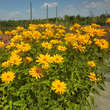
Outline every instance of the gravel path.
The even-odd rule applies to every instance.
[[[95,95],[95,108],[94,106],[93,110],[110,110],[110,75],[107,74],[105,75],[106,79],[105,86],[106,84],[105,88],[105,91],[101,91],[100,89],[100,92],[101,96]]]

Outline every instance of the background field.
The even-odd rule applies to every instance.
[[[108,26],[109,25],[105,23],[106,20],[109,16],[110,18],[110,14],[101,14],[103,15],[93,17],[87,16],[89,17],[83,17],[79,15],[75,16],[70,16],[66,15],[62,18],[58,18],[57,20],[57,24],[63,24],[67,26],[73,25],[75,23],[79,23],[81,25],[88,25],[94,23],[98,24],[102,26],[106,26],[104,25]],[[7,21],[3,20],[5,21],[0,21],[0,30],[4,31],[9,30],[15,29],[17,26],[22,26],[26,28],[29,26],[30,22],[30,20],[9,20]],[[50,23],[54,24],[52,23],[56,23],[56,18],[49,18],[48,20],[46,19],[36,19],[32,21],[32,24],[39,24]]]

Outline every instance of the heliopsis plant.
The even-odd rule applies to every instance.
[[[37,59],[36,62],[38,62],[40,64],[46,64],[54,62],[52,61],[52,57],[48,54],[45,55],[41,54],[40,55]]]
[[[9,83],[13,81],[15,77],[15,73],[14,73],[10,71],[2,73],[1,78],[2,82]]]
[[[56,80],[52,82],[52,86],[51,89],[54,90],[55,90],[55,92],[60,94],[64,94],[65,90],[66,92],[66,88],[67,88],[65,83],[60,81],[61,80]]]
[[[88,61],[88,65],[91,67],[92,67],[96,66],[94,61]]]
[[[36,66],[34,66],[30,69],[29,73],[31,76],[36,78],[37,79],[43,76],[43,72],[41,68]]]
[[[106,23],[110,24],[110,18],[107,18],[106,21]]]
[[[96,86],[101,89],[103,89],[104,77],[103,73],[100,68],[102,68],[105,59],[108,58],[109,42],[102,37],[108,32],[106,30],[101,28],[99,24],[93,24],[85,26],[81,26],[80,24],[75,23],[73,26],[67,27],[63,25],[49,24],[40,24],[36,25],[31,23],[28,28],[26,28],[19,26],[16,29],[2,33],[12,37],[8,43],[0,41],[0,110],[74,110],[86,110],[86,109],[90,110],[91,106],[88,100],[92,97],[91,103],[93,101],[93,97],[89,95],[92,93],[98,93]]]
[[[53,62],[58,63],[62,63],[64,60],[65,59],[61,56],[57,54],[55,54],[52,58]]]
[[[30,57],[26,57],[24,60],[25,63],[29,63],[32,62],[32,58]]]
[[[52,45],[51,44],[47,42],[44,42],[40,45],[43,45],[41,46],[47,49],[51,49],[52,47]]]
[[[68,49],[64,46],[58,46],[57,49],[61,51],[66,51]]]
[[[0,42],[0,48],[4,47],[5,43],[4,45],[4,42]]]
[[[96,84],[96,82],[101,80],[101,78],[97,77],[99,78],[97,78],[95,73],[93,72],[91,72],[89,76],[90,80],[95,82]]]
[[[0,35],[2,35],[3,34],[1,30],[0,31]]]

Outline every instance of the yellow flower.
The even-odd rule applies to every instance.
[[[70,45],[77,40],[77,35],[72,33],[66,33],[64,40],[67,42],[65,43]]]
[[[107,31],[106,33],[104,29],[96,29],[95,31],[95,35],[101,37],[106,35],[107,33]]]
[[[65,33],[65,30],[63,29],[57,29],[58,33],[61,34]]]
[[[81,26],[80,25],[76,23],[77,24],[74,24],[75,29],[76,28],[80,28]]]
[[[47,39],[53,37],[54,33],[54,30],[50,28],[51,29],[47,28],[43,34],[47,37],[44,39]]]
[[[3,44],[5,43],[0,41],[0,48],[4,47],[5,44]]]
[[[12,49],[10,48],[16,47],[16,44],[12,42],[5,47],[8,49]]]
[[[74,48],[81,51],[82,52],[84,52],[86,48],[85,46],[79,45],[75,43],[73,46]]]
[[[25,63],[29,63],[32,62],[32,58],[30,57],[26,57],[24,60]]]
[[[8,62],[10,61],[6,61],[2,63],[2,67],[8,67],[10,63]]]
[[[48,63],[47,64],[43,64],[42,67],[44,69],[49,69],[50,67]]]
[[[55,38],[61,38],[63,35],[59,33],[56,33]]]
[[[101,78],[97,78],[95,73],[93,72],[91,72],[89,76],[90,80],[95,82],[95,83],[100,80],[101,80]]]
[[[33,31],[37,29],[37,25],[33,24],[29,24],[29,25],[28,29]]]
[[[88,42],[88,45],[91,45],[92,43],[92,41],[90,39]]]
[[[2,82],[4,82],[8,83],[12,81],[13,81],[14,77],[15,79],[15,74],[13,72],[10,71],[2,73],[1,78]]]
[[[92,81],[96,82],[97,80],[96,75],[93,71],[92,73],[90,73],[89,77],[91,81]]]
[[[22,44],[18,44],[17,47],[18,49],[24,52],[26,52],[30,50],[31,48],[30,44],[22,42],[20,43]]]
[[[100,47],[101,49],[105,49],[109,48],[109,44],[108,41],[107,41],[104,39],[97,39],[95,38],[94,40],[96,45]]]
[[[22,35],[23,33],[23,36],[32,36],[32,32],[30,31],[23,31]]]
[[[36,40],[40,38],[41,37],[41,33],[38,31],[34,31],[32,35],[32,38]]]
[[[87,34],[83,35],[78,34],[77,39],[77,41],[81,44],[87,44],[90,38],[91,37]]]
[[[21,50],[14,50],[11,52],[11,56],[18,55],[22,54],[21,53]]]
[[[17,66],[22,63],[22,58],[21,57],[17,55],[14,55],[10,57],[9,62],[9,63],[13,65],[17,65]]]
[[[28,42],[32,41],[32,36],[23,36],[23,40]]]
[[[93,37],[95,36],[96,29],[90,26],[85,26],[81,28],[82,30],[83,31],[87,33],[89,34],[87,35],[91,35],[89,36]]]
[[[64,60],[65,59],[61,56],[57,54],[52,57],[53,61],[53,62],[58,63],[62,63]]]
[[[67,87],[65,83],[64,82],[60,82],[60,80],[56,80],[52,82],[52,84],[51,89],[55,91],[55,92],[60,94],[64,94],[65,90],[66,92]]]
[[[9,31],[5,31],[5,35],[10,35],[12,33]]]
[[[50,44],[54,45],[56,44],[60,44],[64,43],[60,40],[50,40]]]
[[[17,30],[12,30],[10,34],[15,35],[17,34]]]
[[[106,21],[106,23],[110,24],[110,18],[107,18]]]
[[[94,61],[88,61],[88,65],[92,67],[96,66]]]
[[[40,55],[37,59],[39,59],[35,61],[38,62],[40,64],[46,64],[54,62],[52,61],[52,57],[48,54],[45,55],[41,54]]]
[[[100,40],[100,45],[101,49],[105,49],[109,48],[109,44],[108,41],[107,41],[103,39]]]
[[[58,40],[51,40],[50,43],[51,44],[53,45],[58,43]]]
[[[42,77],[43,76],[43,72],[41,68],[36,66],[34,66],[30,69],[29,73],[31,76],[36,78],[37,79]]]
[[[0,31],[0,35],[2,35],[3,34],[1,30]]]
[[[97,24],[91,24],[91,27],[95,28],[99,28],[101,26]]]
[[[24,40],[23,39],[21,35],[18,35],[14,36],[11,40],[11,42],[16,42]]]
[[[42,45],[42,47],[49,49],[53,48],[52,47],[52,45],[51,44],[47,42],[44,42],[40,45]]]
[[[24,27],[19,26],[15,29],[19,31],[25,30],[24,29]]]
[[[68,49],[64,46],[58,46],[57,49],[61,51],[66,51]]]

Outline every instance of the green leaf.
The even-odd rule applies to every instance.
[[[94,96],[90,96],[90,100],[92,105],[94,106]]]
[[[25,103],[21,100],[17,101],[16,101],[12,104],[18,106],[23,106],[24,104]]]
[[[94,94],[100,95],[101,97],[101,94],[97,91],[99,90],[93,89],[92,92]]]
[[[74,104],[74,110],[79,110],[79,104]]]
[[[10,99],[9,103],[10,107],[10,110],[12,110],[12,101]]]
[[[105,90],[101,85],[97,84],[97,85],[100,89],[104,91]]]
[[[9,110],[9,105],[5,105],[3,108],[3,110]]]

